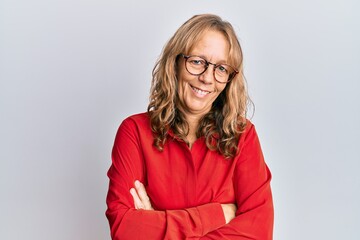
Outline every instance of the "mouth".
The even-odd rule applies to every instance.
[[[191,85],[190,84],[191,89],[195,92],[195,94],[201,97],[203,97],[211,93],[210,91],[203,90],[195,87]]]

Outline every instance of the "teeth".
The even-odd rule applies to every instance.
[[[197,88],[193,87],[192,88],[193,90],[198,93],[202,95],[206,95],[207,94],[211,92],[201,90]]]

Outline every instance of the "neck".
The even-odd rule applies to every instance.
[[[184,113],[184,115],[189,127],[189,132],[186,138],[189,144],[190,149],[192,145],[195,142],[197,138],[196,133],[198,129],[199,122],[202,116],[203,115],[196,115],[192,114]]]

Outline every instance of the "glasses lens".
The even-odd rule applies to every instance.
[[[215,70],[215,77],[217,81],[222,82],[227,82],[229,79],[229,75],[230,77],[231,72],[233,72],[232,68],[228,65],[224,64],[220,65],[218,65]]]
[[[187,59],[186,64],[187,70],[192,74],[196,75],[201,74],[205,71],[206,67],[206,60],[202,59],[204,58],[193,56],[192,56]]]

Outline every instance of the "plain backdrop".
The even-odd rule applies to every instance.
[[[360,2],[356,0],[252,1],[197,1],[43,0],[0,0],[0,240],[109,240],[109,227],[104,213],[106,209],[105,200],[108,182],[106,175],[110,162],[110,154],[117,127],[124,118],[132,114],[146,111],[148,100],[152,68],[165,43],[181,24],[196,13],[214,13],[233,23],[243,48],[245,57],[245,72],[251,97],[256,107],[252,120],[257,127],[266,160],[273,174],[272,186],[275,204],[274,240],[319,240],[360,239],[360,159],[359,155],[360,119],[360,13]]]

